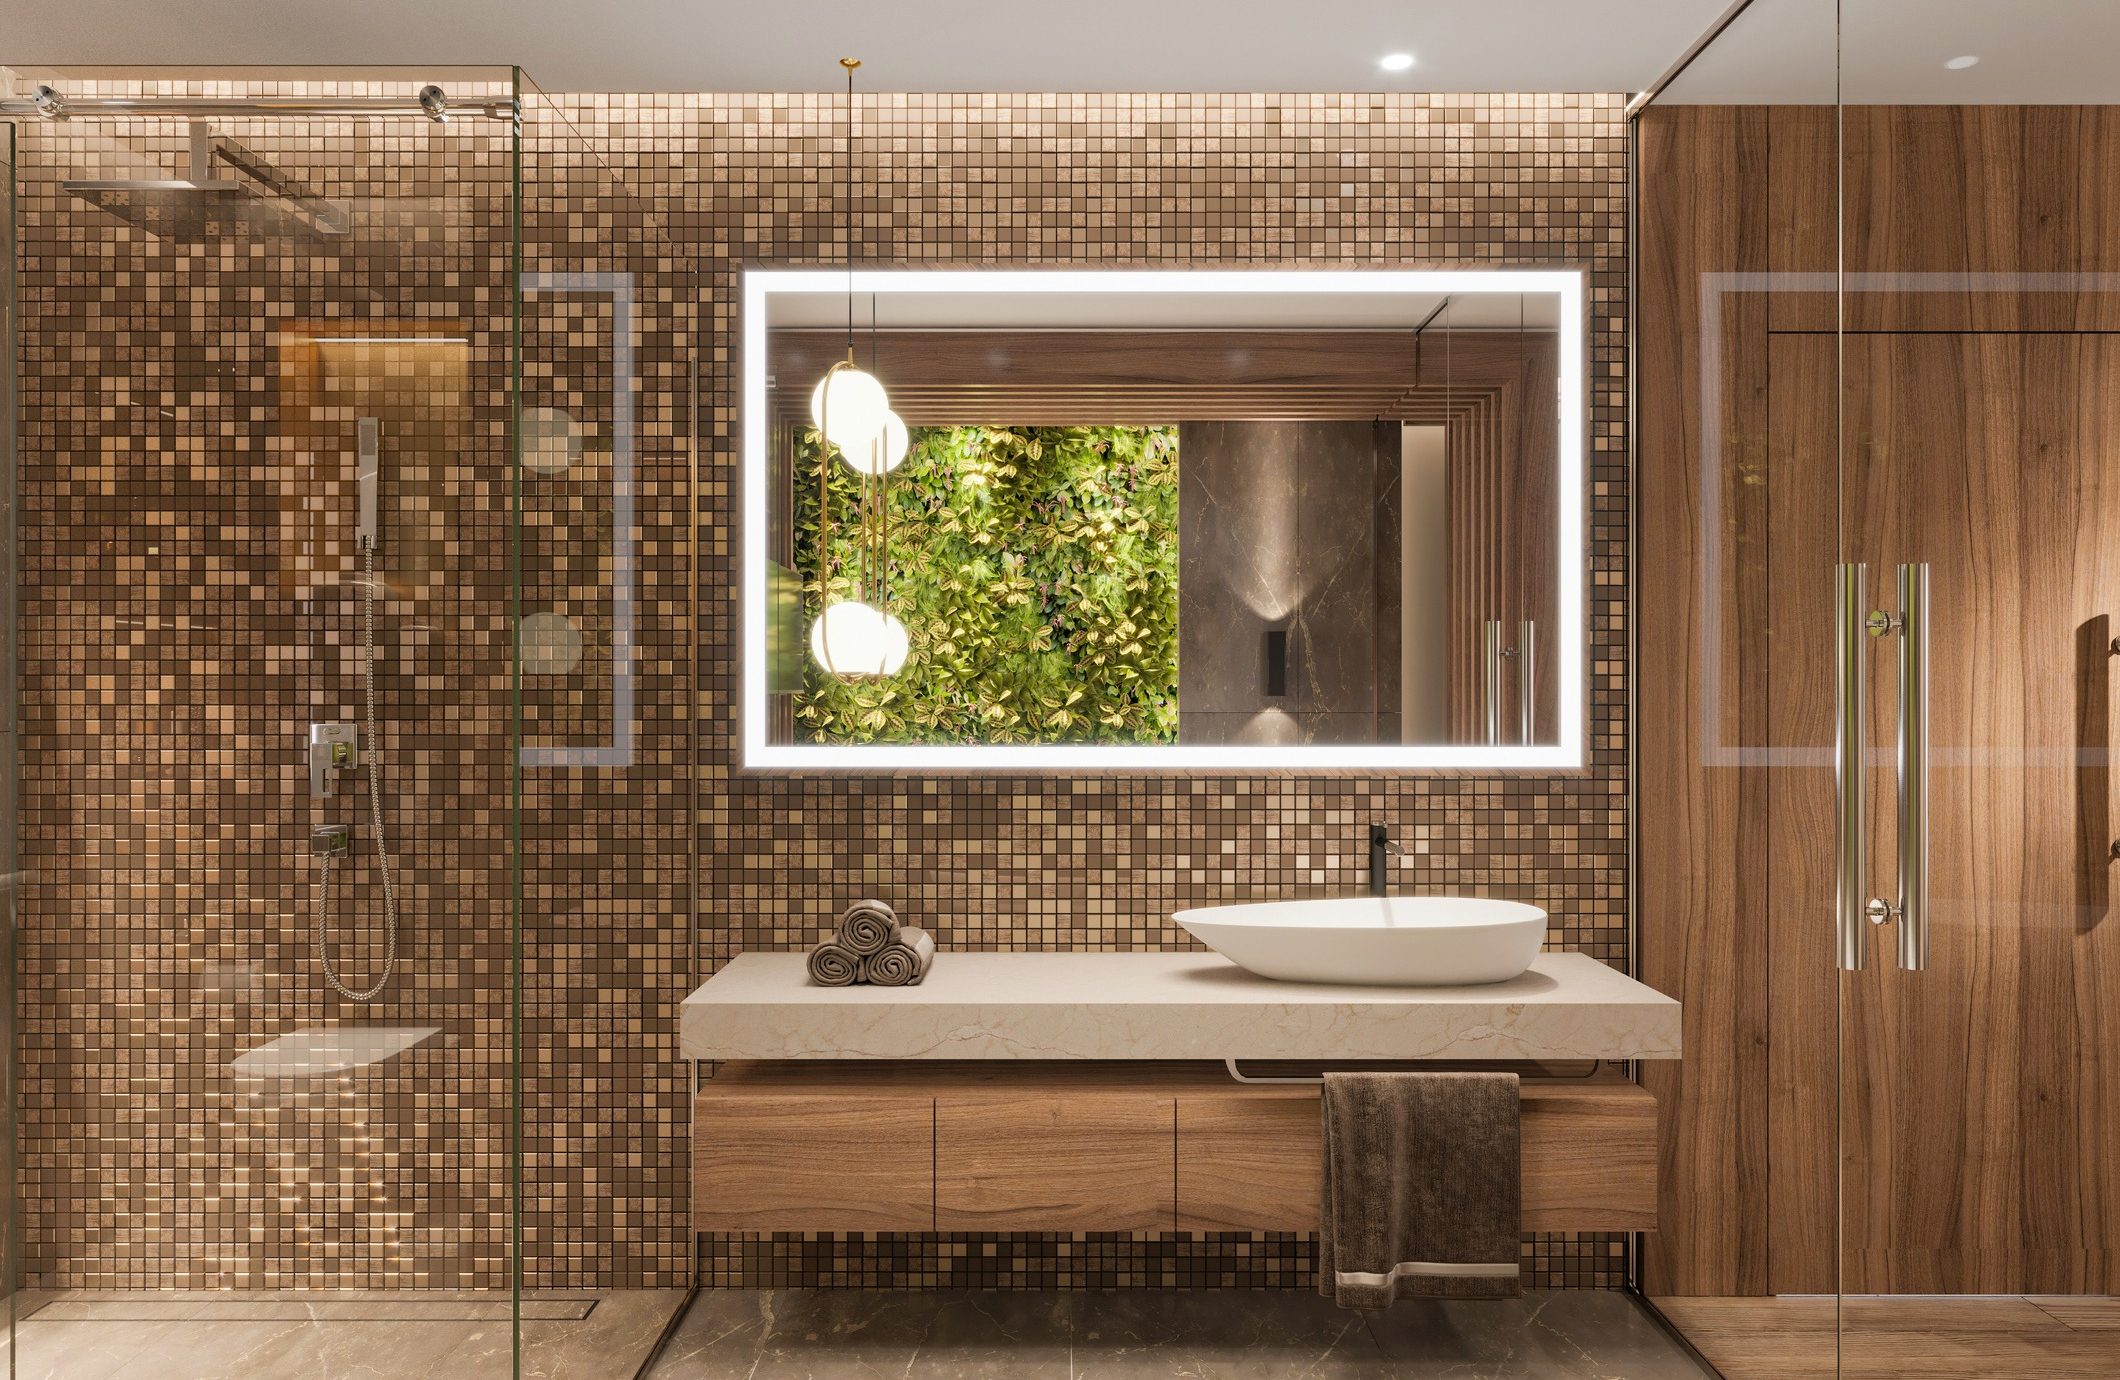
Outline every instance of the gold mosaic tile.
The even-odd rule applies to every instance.
[[[863,97],[859,206],[839,204],[840,103],[826,95],[575,96],[526,118],[525,271],[629,275],[636,447],[632,765],[533,767],[524,780],[526,1275],[533,1286],[664,1287],[686,1279],[686,1070],[676,1057],[675,1002],[738,951],[804,946],[853,893],[883,894],[952,949],[1180,948],[1170,910],[1244,896],[1332,894],[1360,884],[1363,824],[1382,818],[1415,847],[1399,873],[1408,889],[1477,888],[1547,906],[1553,944],[1620,962],[1625,950],[1624,128],[1620,96],[1128,95]],[[174,243],[120,227],[59,190],[62,178],[178,160],[181,125],[141,121],[25,126],[22,140],[24,1253],[33,1273],[67,1287],[319,1287],[504,1284],[508,1265],[508,159],[498,131],[478,123],[247,121],[244,142],[363,212],[360,243]],[[832,264],[1148,266],[1583,265],[1592,274],[1591,769],[1566,776],[757,778],[735,767],[736,274],[748,263]],[[403,411],[385,505],[419,568],[393,570],[382,683],[392,828],[406,898],[403,967],[376,1020],[446,1025],[450,1038],[324,1088],[264,1093],[228,1074],[235,1052],[336,1015],[309,960],[309,825],[296,736],[309,718],[358,717],[358,620],[343,529],[349,419],[372,404]],[[608,296],[557,291],[527,300],[523,404],[574,418],[585,444],[561,474],[525,474],[522,611],[567,619],[581,636],[577,668],[525,676],[523,722],[531,745],[591,749],[613,732],[613,314]],[[1308,1285],[1308,1242],[1263,1237],[711,1238],[702,1249],[709,1283]],[[370,370],[291,372],[284,332],[383,321],[463,335],[459,377],[384,358]],[[1616,1284],[1619,1237],[1527,1238],[1531,1283]],[[374,877],[357,861],[336,924],[356,974],[376,961]],[[698,469],[688,449],[694,369],[701,402]]]

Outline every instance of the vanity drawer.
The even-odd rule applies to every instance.
[[[1251,1088],[1204,1089],[1179,1094],[1177,1113],[1177,1229],[1316,1231],[1320,1209],[1320,1110],[1315,1090]],[[1523,1231],[1653,1231],[1656,1220],[1656,1103],[1648,1090],[1628,1083],[1525,1083],[1521,1089],[1520,1141]]]
[[[1316,1231],[1320,1212],[1320,1107],[1315,1090],[1230,1089],[1180,1095],[1177,1107],[1177,1229],[1184,1231]]]
[[[1174,1210],[1173,1098],[1128,1092],[998,1093],[938,1094],[935,1104],[937,1230],[1052,1231],[1171,1230]]]
[[[932,1097],[848,1092],[765,1095],[750,1090],[719,1094],[709,1089],[698,1097],[695,1131],[694,1220],[699,1231],[926,1231],[934,1229],[934,1103]]]
[[[1039,1065],[994,1063],[724,1064],[698,1095],[695,1125],[694,1220],[698,1231],[1316,1231],[1319,1212],[1319,1107],[1315,1086],[1235,1085],[1218,1065]],[[1621,1081],[1525,1081],[1520,1135],[1525,1232],[1654,1230],[1656,1220],[1656,1101],[1646,1089]]]

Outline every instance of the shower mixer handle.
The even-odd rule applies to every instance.
[[[312,799],[325,799],[333,795],[336,772],[357,766],[359,760],[358,737],[355,725],[347,722],[315,722],[309,728],[307,752],[310,792]]]

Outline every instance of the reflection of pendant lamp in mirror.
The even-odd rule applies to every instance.
[[[902,669],[911,648],[905,624],[889,612],[887,477],[907,454],[908,430],[892,410],[881,382],[854,364],[853,220],[854,76],[860,60],[842,58],[847,80],[846,182],[848,217],[848,332],[846,360],[834,363],[810,395],[811,414],[819,439],[819,591],[821,611],[808,637],[812,656],[822,668],[840,677],[890,676]],[[858,556],[852,598],[834,598],[831,579],[830,456],[834,448],[859,478],[859,506],[854,522]]]

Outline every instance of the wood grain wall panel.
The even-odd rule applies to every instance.
[[[1767,328],[1777,331],[1835,331],[1838,315],[1839,218],[1835,190],[1840,147],[1833,106],[1776,106],[1766,109],[1767,188],[1765,198],[1756,209],[1766,216],[1766,267],[1778,277],[1767,297]]]
[[[1843,224],[1850,289],[1845,304],[1849,329],[1907,331],[2103,330],[2120,327],[2120,294],[2098,290],[2072,275],[2120,272],[2120,239],[2110,232],[2120,212],[2120,106],[1849,106],[1842,150],[1832,106],[1775,107],[1770,110],[1770,266],[1777,274],[1813,276],[1829,285],[1809,290],[1792,277],[1775,286],[1771,329],[1832,331],[1837,306],[1831,287]],[[1838,210],[1842,172],[1846,210]]]
[[[1850,329],[1909,331],[2066,331],[2120,328],[2120,294],[2091,290],[2068,275],[2120,272],[2120,238],[2112,230],[2120,211],[2120,106],[1851,106],[1846,115],[1845,187],[1848,267],[1856,274],[2025,275],[2008,279],[1854,292],[1847,301]]]
[[[1639,971],[1645,982],[1685,1000],[1685,1060],[1646,1066],[1643,1081],[1670,1112],[1660,1129],[1659,1230],[1647,1245],[1645,1284],[1654,1294],[1739,1294],[1763,1292],[1767,1282],[1766,973],[1764,784],[1757,769],[1739,765],[1738,747],[1762,742],[1765,710],[1763,649],[1745,635],[1744,619],[1758,617],[1762,529],[1755,483],[1765,458],[1765,301],[1754,293],[1725,301],[1713,355],[1701,350],[1701,284],[1705,273],[1758,272],[1767,266],[1766,174],[1768,116],[1763,108],[1677,107],[1647,112],[1639,122],[1640,497],[1639,642]]]
[[[2114,381],[2096,339],[2064,332],[2111,327],[2120,296],[2071,275],[2114,271],[2120,127],[2109,108],[1850,108],[1843,160],[1830,107],[1652,110],[1641,128],[1641,905],[1643,976],[1688,1003],[1688,1060],[1646,1074],[1666,1104],[1665,1228],[1649,1246],[1648,1287],[1661,1294],[1821,1290],[1833,1284],[1838,1090],[1847,1088],[1849,1287],[1898,1291],[2108,1287],[2120,1171],[2085,1147],[2114,1143],[2120,1093],[2093,1052],[2115,1047],[2105,848],[2119,829],[2103,771],[2110,714],[2110,571],[2110,413]],[[1950,657],[1967,721],[1955,750],[1989,766],[1935,786],[1960,814],[1950,843],[1938,808],[1934,885],[1955,887],[1959,949],[1910,981],[1892,972],[1889,929],[1876,936],[1871,970],[1843,984],[1831,967],[1830,574],[1841,554],[1870,563],[1872,606],[1892,605],[1892,566],[1916,546],[1973,601],[1937,618],[1967,640]],[[1872,892],[1891,890],[1893,777],[1881,758],[1870,771]],[[1832,275],[1841,225],[1835,181],[1847,172],[1848,394],[1839,395]],[[1894,734],[1892,658],[1873,657],[1871,738],[1881,753]],[[1707,274],[1774,273],[1704,294]],[[1712,300],[1720,335],[1703,341],[1703,300]]]
[[[1922,974],[1900,974],[1883,955],[1843,982],[1847,1288],[1892,1293],[2102,1292],[2113,1287],[2113,1150],[2120,1093],[2111,1002],[2120,968],[2120,929],[2099,906],[2096,883],[2113,865],[2092,839],[2112,837],[2108,743],[2084,741],[2081,729],[2110,721],[2110,679],[2080,657],[2085,627],[2108,626],[2120,591],[2120,480],[2110,460],[2120,445],[2120,344],[2100,335],[1927,332],[1850,337],[1843,518],[1852,543],[1883,565],[1922,559],[1932,564],[1931,960]],[[1892,657],[1871,659],[1872,742],[1889,742],[1895,719]],[[1876,889],[1888,889],[1894,833],[1890,794],[1877,793],[1870,823]]]
[[[1780,764],[1766,771],[1768,876],[1748,883],[1767,887],[1769,1021],[1771,1033],[1767,1059],[1769,1291],[1779,1293],[1823,1293],[1834,1289],[1837,1209],[1832,1150],[1837,1141],[1837,990],[1833,928],[1838,803],[1831,757],[1835,718],[1832,575],[1838,557],[1837,364],[1832,334],[1778,333],[1769,338],[1768,461],[1764,475],[1769,580],[1762,642],[1773,649],[1766,744]],[[1889,602],[1889,571],[1872,569],[1872,603]]]

